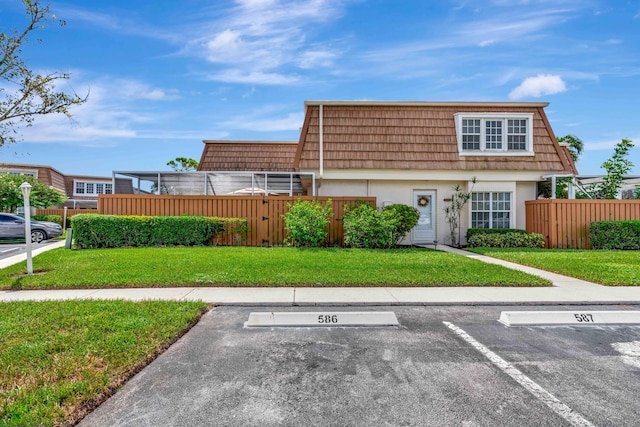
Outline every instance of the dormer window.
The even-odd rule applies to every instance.
[[[74,196],[93,196],[101,194],[113,194],[113,183],[82,181],[74,180]]]
[[[533,155],[533,113],[457,113],[455,117],[457,141],[460,155]]]

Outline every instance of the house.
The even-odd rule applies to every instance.
[[[294,155],[292,146],[283,147],[278,143],[206,142],[200,170],[253,169],[261,167],[269,170],[313,174],[315,181],[314,194],[321,196],[376,196],[379,207],[396,203],[408,204],[417,208],[421,213],[420,222],[404,243],[450,243],[450,230],[444,210],[450,203],[455,186],[473,195],[461,219],[462,237],[468,227],[491,228],[525,228],[525,201],[536,199],[537,183],[555,177],[577,175],[577,170],[566,147],[558,143],[544,111],[548,103],[533,102],[415,102],[350,101],[306,101],[305,118]],[[313,185],[309,180],[302,180],[304,188]]]
[[[312,195],[314,182],[312,175],[295,173],[293,163],[298,147],[298,141],[254,141],[204,140],[205,146],[198,167],[198,171],[207,173],[207,186],[211,194],[265,194]],[[223,172],[218,175],[209,172]]]
[[[113,179],[110,177],[102,177],[78,175],[66,175],[51,166],[43,165],[20,164],[14,163],[0,163],[0,173],[8,173],[14,175],[20,175],[31,176],[38,179],[40,182],[53,187],[65,193],[68,199],[65,201],[64,206],[75,209],[97,209],[98,194],[113,194]]]

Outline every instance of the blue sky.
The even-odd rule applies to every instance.
[[[33,35],[23,57],[36,70],[71,72],[72,78],[61,87],[89,96],[87,104],[74,108],[72,122],[62,116],[40,117],[33,127],[20,129],[22,141],[0,148],[0,161],[51,165],[66,174],[110,176],[113,170],[170,170],[166,162],[181,155],[199,160],[205,139],[297,140],[302,123],[305,100],[513,101],[549,101],[546,112],[557,136],[576,134],[587,146],[578,167],[581,174],[602,174],[601,163],[612,155],[614,144],[627,137],[637,145],[629,158],[636,164],[631,174],[640,175],[640,1],[572,0],[245,0],[231,1],[168,0],[50,1],[51,11],[67,23],[63,28],[53,23]],[[0,31],[23,27],[26,22],[20,0],[0,0]]]

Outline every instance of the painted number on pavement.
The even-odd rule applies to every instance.
[[[574,316],[578,323],[592,323],[594,322],[593,315],[591,314],[579,313],[575,313]]]
[[[338,316],[335,314],[332,315],[326,314],[322,315],[318,315],[318,323],[321,324],[334,324],[338,323]]]

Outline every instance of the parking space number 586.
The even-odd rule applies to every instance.
[[[334,314],[335,315],[324,314],[326,315],[319,315],[318,318],[318,323],[321,324],[334,324],[338,323],[338,316]]]

